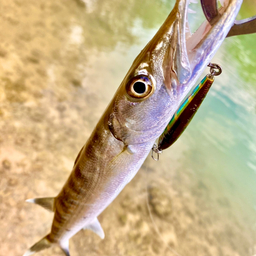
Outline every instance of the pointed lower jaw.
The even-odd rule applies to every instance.
[[[211,60],[214,55],[226,37],[229,31],[233,24],[242,4],[242,0],[227,0],[223,3],[226,7],[221,7],[220,11],[219,11],[221,15],[213,25],[210,25],[206,20],[193,35],[187,39],[186,44],[191,73],[191,76],[187,79],[185,83],[180,83],[181,94],[191,88],[191,83],[194,84],[200,75]]]

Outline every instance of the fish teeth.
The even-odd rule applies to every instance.
[[[187,27],[185,29],[186,34],[189,36],[191,35],[190,29]]]
[[[188,13],[195,13],[197,12],[193,10],[189,8],[188,8]]]
[[[197,4],[198,2],[198,0],[189,0],[188,2],[188,6],[191,4]]]
[[[189,9],[190,4],[196,4],[199,2],[196,0],[189,0],[188,3],[188,13],[196,13],[196,11],[195,11],[190,8]]]

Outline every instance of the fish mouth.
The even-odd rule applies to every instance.
[[[194,84],[210,61],[226,37],[234,23],[241,6],[243,0],[220,0],[221,7],[219,9],[213,9],[212,6],[217,6],[217,0],[201,0],[201,5],[205,14],[208,10],[209,19],[206,15],[206,19],[193,35],[190,30],[188,19],[188,13],[191,12],[191,4],[195,3],[195,0],[177,0],[174,9],[165,22],[163,26],[167,27],[169,18],[169,20],[175,16],[176,18],[170,26],[174,32],[171,36],[170,46],[163,63],[163,67],[165,83],[167,90],[170,94],[174,93],[178,96],[184,95],[186,93],[191,89],[191,84]],[[170,27],[164,36],[167,36],[170,30]],[[213,10],[218,11],[214,14]]]

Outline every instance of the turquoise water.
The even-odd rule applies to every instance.
[[[196,117],[188,132],[193,139],[191,139],[193,151],[200,147],[200,157],[208,159],[205,170],[198,172],[205,175],[213,172],[216,179],[216,183],[223,193],[229,194],[234,202],[240,203],[249,210],[255,208],[256,198],[256,153],[255,149],[256,135],[256,77],[254,72],[256,65],[256,50],[253,43],[256,39],[255,35],[250,35],[226,39],[220,50],[212,61],[218,63],[223,67],[223,74],[217,78],[202,108]],[[233,185],[233,189],[232,195],[227,182]],[[255,220],[255,216],[250,216],[251,218]],[[191,165],[196,162],[191,161]],[[196,139],[197,135],[200,139]]]

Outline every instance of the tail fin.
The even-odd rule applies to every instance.
[[[50,235],[47,235],[38,242],[35,244],[29,249],[27,251],[23,256],[29,256],[37,252],[41,251],[50,247],[54,244],[53,243],[49,241],[48,236]],[[65,242],[63,242],[60,244],[59,245],[66,256],[70,256],[69,249],[69,245],[68,240]]]
[[[53,244],[48,240],[47,236],[43,238],[38,242],[31,247],[23,256],[28,256],[40,251],[48,248],[52,246]]]

